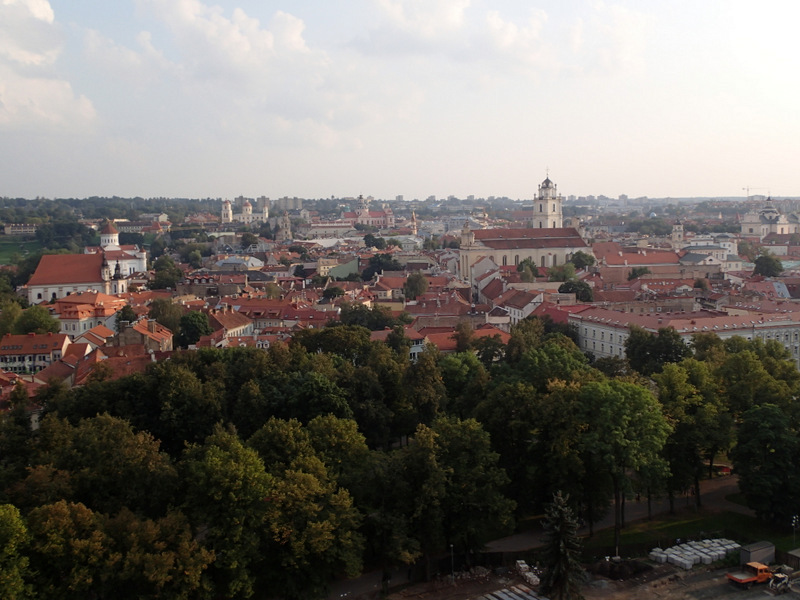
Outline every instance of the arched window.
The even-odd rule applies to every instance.
[[[542,221],[539,221],[539,228],[543,228],[543,224]]]
[[[541,256],[540,263],[541,261],[541,267],[546,267],[546,258],[545,256]]]
[[[515,265],[519,265],[519,255],[515,255],[514,262]]]
[[[557,265],[557,255],[554,254],[553,256],[552,265],[555,266]]]
[[[543,212],[543,205],[544,204],[540,203],[540,212]]]
[[[503,266],[507,266],[507,256],[505,255],[503,255],[502,260],[502,264]]]
[[[556,210],[556,205],[554,202],[553,207],[552,211],[553,210],[554,213]]]

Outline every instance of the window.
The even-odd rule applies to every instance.
[[[544,204],[540,203],[540,212],[543,212],[543,205]]]

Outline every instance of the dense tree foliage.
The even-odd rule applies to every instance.
[[[453,547],[468,555],[511,530],[516,518],[540,513],[562,492],[551,516],[568,535],[568,509],[592,527],[613,505],[617,534],[624,525],[623,498],[632,493],[679,495],[696,486],[717,454],[729,451],[748,502],[762,518],[780,523],[799,509],[800,485],[797,476],[800,373],[779,342],[697,335],[688,346],[669,331],[631,333],[630,363],[597,369],[573,342],[570,329],[533,317],[513,326],[510,341],[476,337],[466,324],[456,333],[456,352],[444,353],[429,347],[412,361],[404,328],[387,311],[344,305],[344,323],[297,332],[289,345],[275,343],[267,350],[234,347],[175,352],[169,361],[152,363],[144,373],[116,379],[98,376],[74,390],[58,384],[44,385],[37,394],[45,412],[33,433],[19,392],[12,393],[12,409],[0,418],[0,578],[6,578],[9,597],[74,598],[115,593],[115,597],[236,598],[277,596],[289,599],[321,599],[332,577],[417,563],[434,573],[436,561]],[[155,301],[150,317],[182,320],[168,302]],[[386,342],[372,341],[370,330],[391,327]],[[552,581],[553,598],[562,584]]]

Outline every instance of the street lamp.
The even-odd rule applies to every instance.
[[[454,547],[452,543],[450,544],[451,556],[451,577],[453,584],[455,584],[454,571]]]
[[[796,542],[796,532],[799,525],[800,527],[800,515],[795,514],[792,518],[793,538],[793,546]]]

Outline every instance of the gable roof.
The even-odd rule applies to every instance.
[[[33,275],[28,282],[28,286],[41,286],[86,283],[97,283],[102,281],[101,273],[103,260],[102,254],[67,254],[63,255],[43,255]]]

